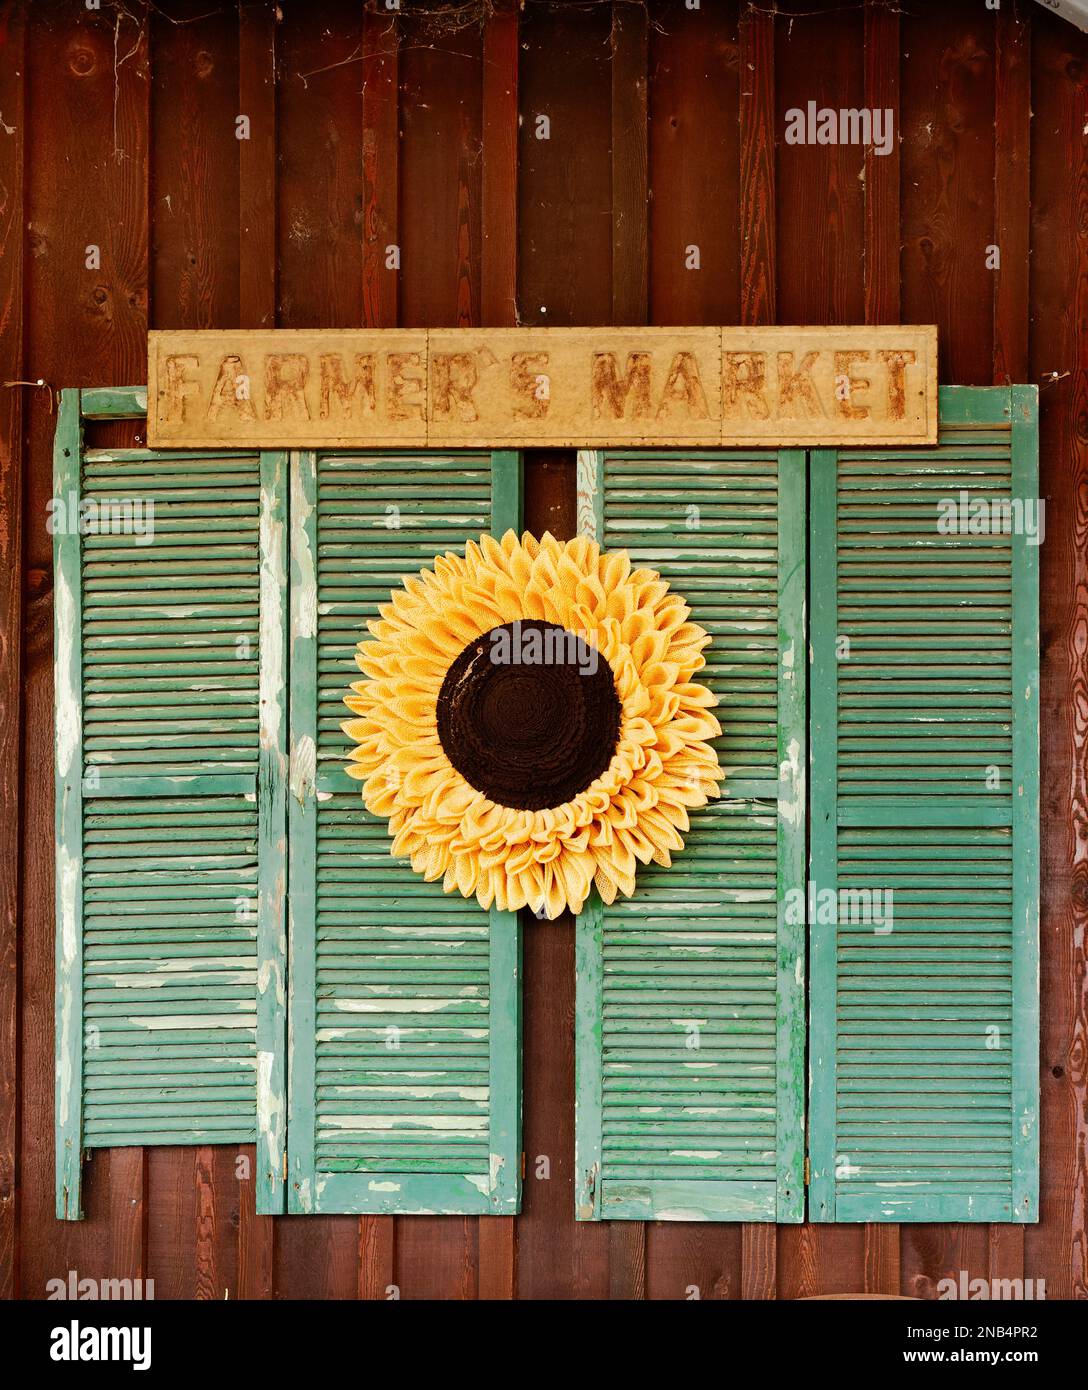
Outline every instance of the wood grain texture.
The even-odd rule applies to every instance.
[[[387,1300],[390,1296],[389,1292],[395,1281],[395,1217],[363,1215],[359,1218],[359,1298],[366,1300]]]
[[[481,137],[482,159],[481,206],[481,324],[514,327],[518,321],[517,297],[518,81],[519,10],[513,0],[506,0],[488,16],[483,32]]]
[[[245,1160],[244,1175],[238,1178],[237,1297],[241,1299],[270,1299],[273,1294],[274,1280],[276,1223],[274,1218],[256,1214],[255,1146],[245,1146],[237,1155]]]
[[[398,186],[399,124],[398,41],[396,17],[368,10],[363,19],[363,207],[363,324],[372,327],[393,327],[399,323],[399,269],[389,266],[389,248],[399,246]]]
[[[26,386],[0,386],[0,1299],[11,1299],[18,1294],[19,1076],[19,932],[21,877],[20,861],[23,693],[23,403]],[[24,91],[26,53],[24,12],[17,7],[6,11],[0,60],[0,111],[6,112],[7,138],[0,143],[0,382],[24,380],[24,161],[26,126]]]
[[[741,227],[736,211],[739,202],[740,168],[737,135],[740,100],[740,68],[737,4],[731,3],[688,9],[682,0],[672,0],[662,8],[649,36],[649,321],[658,325],[738,323]]]
[[[1031,297],[1033,317],[1030,376],[1041,383],[1041,493],[1047,500],[1048,538],[1041,557],[1042,898],[1041,939],[1042,1046],[1041,1051],[1041,1223],[1025,1230],[1025,1277],[1044,1280],[1048,1299],[1088,1298],[1088,928],[1088,580],[1088,351],[1080,327],[1088,310],[1088,154],[1081,134],[1088,41],[1052,17],[1035,15],[1032,34],[1033,104]]]
[[[648,287],[648,206],[648,120],[647,93],[648,15],[643,4],[616,0],[612,7],[611,67],[612,324],[640,324],[646,322]]]
[[[896,122],[891,153],[878,155],[872,146],[866,147],[864,157],[864,213],[865,320],[871,323],[898,323],[900,315],[900,188],[901,166],[898,118],[900,107],[900,33],[898,12],[878,0],[866,0],[864,15],[864,91],[866,108],[891,111]]]
[[[431,33],[431,20],[407,16],[401,20],[402,44],[399,63],[401,140],[399,154],[401,273],[400,322],[407,327],[461,327],[480,323],[480,254],[482,74],[482,43],[479,28],[462,28],[446,34],[439,43]]]
[[[251,208],[242,211],[241,191],[257,170],[252,142],[264,133],[256,108],[252,114],[253,135],[249,143],[236,138],[236,117],[240,114],[239,21],[225,6],[217,10],[193,0],[187,0],[167,18],[162,12],[152,15],[150,64],[152,89],[150,154],[152,266],[151,295],[153,323],[161,327],[207,327],[239,322],[242,219],[253,215]],[[272,249],[257,246],[246,275],[256,276]]]
[[[903,259],[902,312],[906,321],[936,322],[940,329],[942,382],[961,385],[987,385],[992,379],[993,311],[993,272],[986,267],[987,250],[994,235],[993,179],[996,159],[994,140],[994,15],[983,7],[952,6],[945,9],[942,24],[933,24],[930,14],[901,15],[901,82],[902,188],[910,190],[902,215]]]
[[[273,327],[276,320],[276,239],[275,202],[276,180],[276,5],[270,0],[255,4],[250,0],[238,0],[238,112],[249,117],[249,138],[238,141],[239,177],[239,327]]]
[[[519,87],[519,236],[518,301],[523,324],[556,325],[606,324],[611,321],[611,170],[609,148],[611,130],[610,19],[607,6],[597,5],[585,13],[547,7],[531,7],[522,18]]]
[[[1022,382],[1028,377],[1028,333],[1030,260],[1031,28],[1013,6],[1001,9],[995,17],[995,143],[997,154],[995,169],[995,244],[1000,255],[1000,267],[995,270],[993,383],[999,385]]]
[[[740,23],[740,194],[741,260],[740,309],[741,323],[752,325],[775,323],[777,312],[775,130],[775,23],[772,13],[749,6],[742,9]]]
[[[362,323],[364,218],[363,101],[363,51],[359,10],[333,0],[312,0],[303,8],[286,6],[279,30],[279,78],[276,96],[278,131],[277,239],[279,262],[279,317],[283,327],[349,327]]]
[[[779,138],[776,163],[777,181],[773,220],[775,242],[773,260],[777,270],[776,318],[779,323],[854,323],[864,320],[864,261],[856,252],[864,242],[864,174],[867,156],[862,146],[843,142],[837,144],[793,144]],[[863,79],[864,30],[862,13],[857,7],[816,13],[806,0],[793,0],[781,9],[776,26],[772,81],[776,133],[785,132],[787,113],[815,101],[818,108],[862,108],[866,103]],[[753,79],[760,82],[759,59]]]

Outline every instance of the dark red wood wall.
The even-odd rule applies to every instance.
[[[153,1277],[156,1297],[384,1297],[394,1283],[404,1297],[679,1297],[782,1298],[860,1291],[931,1296],[944,1275],[1045,1278],[1048,1297],[1088,1296],[1088,164],[1087,39],[1028,0],[992,11],[973,0],[902,6],[875,0],[667,3],[403,3],[399,17],[340,0],[216,4],[213,0],[104,0],[96,13],[70,1],[0,2],[0,562],[0,1290],[40,1298],[51,1276]],[[1039,382],[1048,537],[1043,554],[1043,872],[1042,1221],[1038,1226],[576,1225],[572,1219],[574,954],[571,922],[525,924],[525,1201],[520,1218],[259,1218],[228,1149],[131,1149],[97,1153],[87,1168],[85,1222],[53,1220],[53,846],[51,542],[45,528],[55,387],[143,382],[147,327],[937,321],[943,383]],[[852,147],[783,145],[784,112],[807,103],[892,107],[901,143],[884,159]],[[573,525],[573,458],[555,452],[529,458],[527,524],[569,535]],[[401,246],[400,275],[385,270],[385,247]],[[685,247],[700,246],[701,270],[684,269]],[[235,139],[237,115],[250,116],[251,140]],[[89,244],[102,247],[101,270],[84,266]],[[550,140],[536,139],[536,115],[549,116]],[[989,245],[1001,247],[1000,273],[986,267]]]

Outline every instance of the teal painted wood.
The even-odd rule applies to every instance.
[[[485,532],[518,527],[520,518],[519,453],[384,453],[345,450],[300,458],[291,500],[292,564],[290,962],[289,1211],[512,1214],[521,1202],[520,939],[517,913],[490,912],[419,878],[404,862],[391,859],[386,823],[369,814],[344,766],[351,744],[340,727],[347,714],[341,699],[357,675],[354,646],[402,577]]]
[[[604,456],[600,451],[582,450],[576,454],[576,478],[577,500],[576,522],[577,534],[589,536],[600,541],[604,535]]]
[[[489,1072],[491,1208],[495,1213],[516,1214],[520,1209],[522,1183],[521,1162],[522,1076],[521,981],[521,934],[519,913],[489,910],[490,937],[489,996]],[[521,450],[504,450],[491,453],[491,533],[497,538],[512,530],[521,535],[523,520],[523,462]]]
[[[261,453],[260,657],[258,795],[259,848],[258,855],[257,1085],[256,1090],[257,1138],[256,1210],[264,1215],[283,1212],[285,1201],[286,1117],[287,834],[289,613],[288,608],[288,514],[289,468],[287,451],[266,451]]]
[[[517,450],[498,450],[491,453],[491,532],[498,539],[510,529],[521,535],[523,524],[522,452]]]
[[[83,954],[82,825],[82,736],[81,611],[82,595],[79,533],[72,527],[58,527],[54,533],[54,669],[56,712],[55,751],[56,935],[55,949],[56,1033],[55,1107],[56,1111],[56,1212],[58,1219],[79,1219],[82,1215],[81,1172],[82,1142],[83,1048],[82,958]],[[60,499],[79,492],[82,437],[78,390],[61,392],[53,460],[53,496]]]
[[[288,938],[288,1212],[317,1211],[315,1145],[316,1053],[316,837],[317,805],[316,768],[317,714],[317,499],[316,454],[311,451],[292,451],[289,457],[290,479],[289,527],[290,535],[290,692],[289,696],[290,752],[288,816],[289,850]]]
[[[1039,1038],[1040,974],[1039,951],[1040,880],[1039,575],[1039,546],[1023,535],[1013,537],[1013,615],[1012,684],[1014,711],[1012,759],[1012,829],[1014,853],[1012,978],[1014,1025],[1012,1068],[1013,1144],[1013,1219],[1030,1222],[1039,1220]],[[1042,506],[1039,481],[1038,387],[1017,385],[1012,388],[1012,496]]]
[[[810,652],[810,881],[819,889],[837,891],[836,866],[837,786],[833,770],[837,765],[837,687],[835,645],[837,629],[836,454],[818,449],[810,454]],[[831,1220],[834,1209],[834,1112],[836,1045],[834,1010],[830,1004],[836,993],[835,942],[825,923],[809,924],[809,1162],[809,1213],[812,1220]]]
[[[86,388],[77,393],[83,417],[88,419],[121,418],[138,418],[146,415],[148,398],[147,386],[109,388]]]
[[[804,1162],[805,954],[806,948],[803,918],[789,906],[803,900],[806,880],[807,666],[806,615],[807,591],[807,459],[804,451],[784,450],[779,453],[778,486],[778,695],[777,750],[779,768],[777,850],[777,1124],[776,1141],[777,1187],[776,1216],[780,1223],[800,1223],[805,1216]]]
[[[651,1183],[617,1181],[607,1184],[600,1216],[605,1220],[615,1219],[668,1221],[767,1222],[776,1220],[777,1210],[774,1188],[769,1184],[755,1185],[743,1182],[660,1179]]]
[[[694,814],[684,849],[671,869],[643,869],[635,896],[606,907],[591,901],[577,926],[576,1106],[576,1214],[579,1219],[800,1220],[803,1210],[804,924],[786,914],[789,890],[803,898],[805,817],[805,476],[800,451],[582,451],[578,461],[578,528],[613,549],[627,547],[635,564],[659,570],[682,593],[713,639],[700,679],[717,691],[724,733],[716,743],[726,776],[721,801]]]
[[[603,1040],[602,1031],[603,902],[594,891],[576,920],[575,953],[576,980],[575,1049],[575,1211],[577,1220],[595,1220],[601,1217],[601,1136]]]
[[[855,450],[813,456],[811,543],[813,610],[812,745],[812,891],[839,889],[834,913],[813,902],[810,1138],[812,1219],[828,1221],[1032,1221],[1037,1217],[1038,913],[1038,553],[1027,535],[958,524],[963,504],[1001,508],[1037,498],[1037,429],[1032,388],[942,389],[939,446],[919,453]],[[868,921],[854,913],[876,891],[894,895],[894,915]]]

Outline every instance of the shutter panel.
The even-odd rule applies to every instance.
[[[353,654],[369,620],[403,578],[483,532],[520,528],[520,458],[517,454],[339,453],[293,455],[292,514],[291,1035],[289,1210],[301,1212],[511,1213],[518,1209],[520,1189],[520,1043],[517,914],[490,911],[419,878],[406,862],[392,860],[385,821],[366,812],[359,784],[343,771],[350,745],[341,728],[349,684],[359,678]]]
[[[811,1090],[811,1217],[824,1221],[1035,1221],[1038,1216],[1037,1140],[1038,988],[1038,551],[1023,534],[940,534],[939,505],[1037,500],[1036,388],[942,390],[939,447],[888,452],[854,450],[814,455],[812,481],[813,706]]]
[[[276,455],[83,449],[80,392],[64,392],[55,451],[57,786],[57,1206],[60,1217],[78,1218],[81,1150],[114,1145],[252,1143],[257,1136],[258,958],[277,937],[273,883],[282,872],[274,841],[277,802],[283,817],[282,691],[277,694],[275,652],[285,644],[279,593],[284,577],[284,459]],[[146,392],[82,392],[86,414],[141,414]],[[132,517],[132,501],[154,506],[152,536],[101,533],[107,508]],[[272,1055],[282,995],[262,999],[262,1046]],[[73,524],[81,501],[99,511],[82,536]],[[282,1183],[282,1158],[258,1182],[265,1194]]]
[[[579,528],[670,580],[713,638],[700,679],[716,693],[723,732],[716,744],[726,775],[720,800],[693,814],[684,850],[669,869],[641,868],[634,898],[591,903],[577,923],[576,1126],[578,1219],[801,1220],[803,1209],[804,926],[795,909],[804,883],[805,660],[805,460],[802,452],[783,452],[588,452],[579,455]]]

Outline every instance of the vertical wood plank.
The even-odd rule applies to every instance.
[[[647,96],[648,14],[644,4],[613,0],[611,39],[612,324],[645,324],[648,304],[648,117]]]
[[[275,327],[276,318],[276,236],[275,213],[276,155],[276,5],[269,0],[255,4],[250,0],[238,0],[238,111],[250,119],[250,138],[239,141],[239,328]]]
[[[740,252],[738,131],[740,78],[737,8],[735,0],[688,10],[683,0],[667,0],[649,36],[649,321],[656,325],[727,324],[739,321]]]
[[[775,112],[774,67],[775,15],[748,5],[741,12],[739,34],[740,62],[740,103],[739,107],[741,252],[740,321],[747,325],[774,324],[777,310],[776,261]],[[741,1298],[746,1299],[774,1298],[777,1281],[775,1226],[746,1222],[742,1227],[741,1250]]]
[[[18,1211],[19,1159],[19,933],[21,880],[20,862],[23,694],[22,628],[23,614],[23,386],[0,387],[0,1299],[12,1299],[19,1291]],[[24,269],[25,225],[24,197],[25,105],[25,12],[17,5],[9,12],[5,54],[0,64],[0,111],[6,111],[7,138],[0,142],[0,382],[24,379]]]
[[[742,1271],[740,1296],[744,1300],[771,1300],[777,1297],[777,1227],[770,1223],[744,1223],[742,1227],[742,1244],[741,1265]]]
[[[108,1154],[108,1187],[109,1259],[106,1271],[111,1278],[142,1280],[147,1276],[147,1149],[140,1147],[111,1148]]]
[[[1088,1298],[1088,723],[1083,712],[1088,704],[1088,347],[1081,327],[1088,316],[1088,147],[1083,137],[1088,39],[1055,17],[1035,14],[1032,35],[1032,244],[1030,288],[1035,330],[1031,335],[1029,377],[1041,383],[1041,495],[1047,499],[1048,534],[1041,555],[1041,718],[1042,734],[1041,935],[1042,1047],[1041,1062],[1041,1193],[1039,1225],[1025,1228],[1025,1278],[1044,1279],[1047,1299]]]
[[[363,210],[364,65],[362,20],[357,7],[330,0],[308,0],[304,6],[285,6],[277,38],[279,73],[276,96],[278,153],[277,222],[279,320],[282,327],[357,327],[362,320],[364,215]]]
[[[387,247],[398,245],[398,171],[399,135],[398,38],[395,16],[368,9],[363,20],[363,325],[370,327],[389,327],[398,325],[399,270],[387,266]]]
[[[240,322],[240,284],[257,271],[253,265],[239,273],[243,222],[240,198],[260,160],[252,148],[265,129],[258,110],[240,109],[242,86],[239,68],[239,17],[225,5],[217,9],[198,0],[179,0],[166,15],[160,7],[152,13],[150,36],[153,92],[150,151],[151,181],[154,197],[151,209],[151,323],[158,328],[206,328],[231,326]],[[237,140],[237,115],[250,114],[253,128],[250,142]],[[145,381],[146,364],[138,375],[120,383],[102,377],[103,384],[128,384]],[[252,79],[247,77],[245,97],[254,99]]]
[[[864,1246],[864,1293],[899,1295],[901,1290],[900,1275],[900,1227],[898,1223],[867,1223],[865,1227]]]
[[[644,1300],[646,1295],[646,1223],[641,1221],[625,1221],[613,1221],[608,1224],[609,1242],[609,1298],[616,1300]]]
[[[773,106],[777,116],[773,134],[778,134],[774,224],[774,261],[777,273],[776,321],[782,323],[858,323],[864,315],[864,259],[858,252],[864,241],[864,151],[848,143],[794,143],[785,139],[788,112],[805,109],[811,100],[819,109],[859,109],[865,101],[863,66],[863,15],[859,6],[814,7],[806,0],[779,0],[773,66]]]
[[[985,385],[993,378],[993,272],[987,267],[987,248],[993,239],[994,107],[994,13],[983,7],[946,7],[937,25],[929,12],[904,12],[900,20],[902,60],[901,91],[902,187],[910,193],[903,207],[902,312],[908,322],[938,324],[941,380],[958,385]]]
[[[358,1298],[365,1300],[386,1300],[395,1281],[395,1217],[380,1215],[362,1215],[359,1222],[359,1279]]]
[[[740,317],[744,325],[774,324],[777,311],[776,270],[775,104],[774,81],[774,13],[748,5],[742,12],[740,22],[740,194],[741,256]]]
[[[892,152],[878,156],[873,146],[866,147],[864,157],[865,195],[864,261],[865,267],[865,320],[872,324],[892,324],[900,322],[900,65],[900,29],[898,12],[878,0],[865,0],[864,33],[864,70],[865,106],[871,110],[891,110],[895,124]]]
[[[477,1218],[479,1259],[478,1296],[480,1300],[497,1301],[514,1299],[516,1292],[516,1216],[489,1216]]]
[[[531,6],[521,18],[519,104],[518,302],[522,321],[531,325],[558,326],[609,323],[612,311],[610,281],[611,246],[610,139],[611,135],[610,16],[606,5],[595,5],[585,12],[549,7]]]
[[[481,323],[486,326],[517,326],[517,289],[518,10],[512,0],[505,0],[485,20],[483,43],[481,245]]]
[[[263,1300],[272,1298],[274,1279],[275,1243],[275,1217],[256,1214],[256,1153],[255,1146],[244,1146],[236,1156],[247,1161],[238,1183],[239,1214],[237,1247],[238,1253],[237,1295],[240,1299]]]
[[[1000,255],[1000,267],[995,271],[993,384],[1002,385],[1027,381],[1028,352],[1030,237],[1030,173],[1031,105],[1030,24],[1019,17],[1011,5],[996,12],[995,73],[995,244]]]

